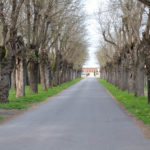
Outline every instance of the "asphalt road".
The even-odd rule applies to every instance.
[[[150,141],[146,139],[141,131],[128,115],[125,114],[117,105],[108,93],[104,89],[95,78],[87,78],[67,89],[51,100],[41,105],[37,108],[29,111],[24,114],[18,118],[5,124],[0,126],[0,150],[150,150]]]

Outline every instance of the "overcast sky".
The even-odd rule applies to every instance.
[[[87,28],[88,41],[90,44],[89,49],[88,47],[89,56],[88,60],[85,64],[84,67],[99,67],[99,65],[97,59],[95,55],[95,53],[99,44],[99,40],[98,25],[96,17],[96,12],[97,12],[99,7],[103,7],[104,0],[83,0],[85,5],[85,9],[87,16],[86,22],[87,26],[86,28]]]

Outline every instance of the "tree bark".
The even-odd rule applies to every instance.
[[[119,79],[118,84],[120,89],[122,89],[122,80],[123,82],[122,78],[123,74],[122,76],[123,72],[123,70],[121,66],[119,66]]]
[[[150,57],[149,56],[146,60],[146,65],[147,75],[147,79],[148,93],[148,104],[150,104],[150,65],[148,59],[149,61]]]
[[[144,96],[144,73],[145,75],[144,70],[145,61],[143,59],[139,59],[141,60],[137,60],[140,62],[137,62],[136,69],[136,74],[135,78],[136,76],[135,87],[135,95],[136,97],[143,96]]]
[[[129,55],[128,56],[128,93],[130,94],[131,93],[135,93],[135,63],[133,59],[131,54]]]
[[[63,78],[62,80],[63,77],[62,68],[60,68],[59,73],[59,85],[62,84],[63,80],[62,82]]]
[[[150,104],[150,75],[148,78],[148,104]]]
[[[75,79],[76,70],[73,70],[73,79]]]
[[[115,72],[115,86],[120,87],[118,85],[120,84],[118,83],[119,81],[118,82],[119,78],[118,76],[119,76],[118,64],[117,63],[115,70],[116,74]]]
[[[128,90],[128,81],[127,83],[128,79],[128,72],[127,68],[124,68],[123,73],[123,82],[122,89],[124,90]]]
[[[72,70],[69,66],[69,81],[73,80],[72,79]]]
[[[66,69],[66,65],[64,63],[62,73],[62,82],[66,82],[66,71],[67,73]]]
[[[5,75],[3,74],[1,75],[0,88],[0,103],[7,103],[10,101],[8,100],[10,85],[10,81],[9,83],[10,79],[9,73],[6,74]]]
[[[126,67],[126,61],[124,57],[122,57],[122,60],[120,70],[121,71],[120,74],[120,79],[119,77],[120,82],[120,86],[121,90],[124,90],[122,91],[127,90],[127,85],[128,87],[127,83],[129,83],[127,81],[128,77],[128,73]]]
[[[23,57],[22,59],[18,58],[16,58],[16,97],[24,97],[25,95],[25,63]]]
[[[133,69],[130,69],[128,75],[128,91],[129,95],[130,93],[134,93],[135,91],[135,73]]]
[[[58,75],[59,77],[58,73],[59,74],[58,70],[54,72],[54,86],[57,86],[58,84]]]
[[[46,65],[45,70],[45,75],[46,83],[46,87],[47,89],[51,87],[51,73],[50,66]]]
[[[60,85],[59,84],[59,75],[60,67],[61,63],[60,65],[61,55],[59,54],[57,54],[55,62],[53,69],[53,82],[54,86]]]
[[[11,89],[16,89],[16,69],[14,68],[11,74]]]
[[[41,85],[43,89],[43,90],[47,90],[46,82],[46,78],[45,73],[46,75],[45,71],[46,69],[45,68],[45,64],[40,63],[40,77]]]
[[[28,67],[29,80],[30,84],[30,90],[29,88],[30,93],[38,93],[38,62],[29,62]]]
[[[12,56],[11,49],[10,50],[6,50],[8,49],[4,47],[0,47],[0,103],[7,103],[9,102],[8,98],[10,86],[10,76],[12,71],[14,67],[15,58]]]
[[[65,81],[65,76],[66,72],[64,68],[63,67],[62,74],[62,83],[66,82]]]

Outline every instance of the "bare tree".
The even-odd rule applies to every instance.
[[[2,33],[2,40],[0,54],[1,58],[0,63],[0,101],[1,103],[5,103],[8,102],[8,96],[10,85],[10,75],[13,69],[15,61],[15,56],[22,51],[22,48],[23,44],[20,36],[17,36],[17,24],[20,11],[21,8],[24,1],[25,0],[18,0],[20,1],[12,0],[12,2],[6,0],[6,1],[1,0],[0,3],[0,19],[3,30]],[[7,41],[7,35],[9,34],[8,39]],[[11,8],[10,10],[8,9]],[[8,32],[9,30],[9,33]]]
[[[81,76],[81,69],[87,55],[86,49],[87,45],[86,41],[84,39],[85,35],[84,24],[84,16],[81,10],[82,8],[79,0],[47,0],[43,1],[39,0],[4,0],[0,0],[0,28],[0,36],[1,40],[0,53],[0,102],[8,102],[8,95],[10,84],[10,73],[11,75],[11,87],[16,89],[16,97],[20,97],[25,96],[25,88],[27,77],[28,79],[31,93],[37,93],[38,89],[39,77],[43,89],[46,90],[53,85],[58,85],[66,81],[72,80],[74,78]]]
[[[112,1],[110,2],[111,12],[108,12],[108,16],[111,15],[111,19],[110,17],[108,17],[107,22],[107,26],[103,23],[101,15],[101,13],[99,13],[99,19],[103,37],[107,44],[113,46],[113,51],[110,52],[108,56],[104,55],[103,55],[106,59],[106,57],[114,56],[110,63],[108,62],[103,66],[102,71],[104,70],[104,73],[102,73],[102,76],[110,82],[114,84],[123,90],[124,90],[128,89],[129,93],[135,92],[135,96],[144,96],[144,80],[145,74],[144,67],[146,62],[145,59],[148,54],[148,52],[146,56],[143,52],[144,50],[146,54],[146,52],[145,48],[143,46],[142,41],[144,40],[144,36],[142,37],[142,32],[146,33],[145,37],[148,37],[149,27],[149,18],[147,14],[145,13],[147,10],[144,5],[140,4],[140,3],[133,0],[132,1],[124,0],[120,0],[116,1]],[[100,60],[101,58],[102,60],[102,54],[97,54]],[[117,7],[119,13],[118,15],[116,10],[114,13],[114,11]],[[104,54],[104,51],[99,52]],[[113,15],[112,16],[112,12],[113,10]],[[147,20],[147,23],[144,21]],[[116,22],[116,20],[120,20]],[[110,73],[110,78],[109,76]],[[119,82],[116,81],[118,80]]]

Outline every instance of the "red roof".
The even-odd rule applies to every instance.
[[[89,72],[99,71],[98,70],[98,68],[82,68],[82,71]]]

